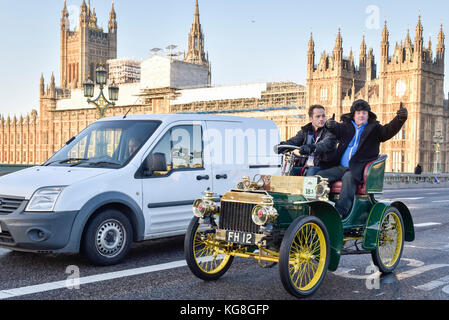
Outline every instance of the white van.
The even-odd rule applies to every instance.
[[[163,115],[134,115],[104,118],[91,124],[75,137],[43,164],[0,177],[0,246],[14,250],[35,252],[82,253],[94,264],[108,265],[117,263],[126,255],[132,242],[184,234],[192,215],[192,202],[208,189],[216,192],[216,200],[228,190],[236,186],[243,176],[253,176],[259,173],[268,174],[280,174],[279,157],[271,150],[280,140],[277,126],[273,121],[240,117],[191,114],[167,114]]]

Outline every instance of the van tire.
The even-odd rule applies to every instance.
[[[105,266],[117,264],[127,255],[131,246],[133,237],[133,231],[132,226],[128,218],[120,211],[113,209],[107,209],[97,214],[88,222],[83,235],[81,246],[81,252],[85,258],[95,265]]]

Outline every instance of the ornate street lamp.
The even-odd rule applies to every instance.
[[[108,86],[108,91],[110,102],[104,95],[103,90],[105,85],[107,81],[107,72],[105,68],[100,64],[96,70],[96,82],[100,88],[100,92],[97,98],[93,100],[89,99],[94,96],[94,83],[91,79],[87,79],[83,84],[84,90],[84,96],[86,97],[89,104],[93,104],[96,108],[98,112],[100,118],[104,117],[105,112],[109,106],[113,106],[116,104],[113,102],[118,100],[118,96],[119,90],[118,86],[113,83]]]
[[[90,98],[92,98],[94,94],[94,84],[92,80],[88,78],[84,83],[83,85],[84,89],[84,96]]]
[[[113,101],[117,101],[118,99],[119,87],[113,83],[108,86],[108,91],[109,99]]]
[[[441,130],[437,130],[435,133],[435,135],[433,137],[433,143],[435,147],[435,158],[434,169],[434,173],[440,173],[441,169],[440,162],[440,147],[443,142],[444,142],[444,138],[441,133]]]

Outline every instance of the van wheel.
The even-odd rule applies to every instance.
[[[105,266],[117,264],[125,257],[129,250],[132,243],[133,236],[133,232],[131,224],[126,216],[120,211],[112,209],[108,209],[99,213],[90,221],[85,230],[81,246],[82,253],[92,264]]]

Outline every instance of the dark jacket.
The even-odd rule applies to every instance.
[[[417,174],[421,174],[422,172],[422,167],[418,164],[415,168],[414,173]]]
[[[381,125],[377,120],[377,116],[373,113],[369,113],[368,123],[361,135],[357,150],[351,158],[349,162],[349,168],[355,180],[359,183],[363,183],[363,172],[367,163],[377,158],[379,154],[380,143],[388,140],[395,136],[400,130],[406,120],[397,116],[389,123],[385,125]],[[341,121],[343,122],[337,124],[335,128],[329,129],[336,137],[339,144],[337,148],[335,161],[339,164],[341,158],[355,134],[355,129],[351,121],[353,120],[351,114],[342,114]]]
[[[314,152],[314,165],[324,169],[331,167],[335,165],[332,161],[334,158],[334,153],[336,149],[337,140],[335,136],[327,129],[323,127],[318,129],[317,134],[318,139],[315,143],[316,148]],[[307,136],[309,132],[313,134],[314,130],[312,124],[313,123],[309,123],[302,127],[300,131],[293,137],[284,142],[281,142],[281,144],[285,144],[299,146],[304,146],[307,142]],[[302,167],[305,163],[305,158],[300,164]]]

